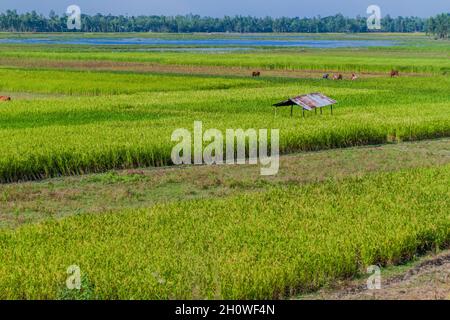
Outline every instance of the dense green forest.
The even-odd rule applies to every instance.
[[[366,17],[347,18],[340,14],[327,17],[299,18],[280,17],[282,18],[239,16],[218,18],[204,17],[197,15],[173,16],[118,16],[97,14],[93,16],[87,15],[81,15],[82,31],[87,32],[215,32],[300,32],[311,33],[334,32],[368,32],[367,21]],[[47,16],[33,12],[20,14],[13,10],[8,10],[0,15],[0,31],[27,32],[61,32],[68,31],[66,15],[59,16],[53,11]],[[448,38],[450,21],[450,14],[442,14],[432,18],[406,17],[395,17],[385,16],[381,22],[381,32],[427,32],[432,33],[441,38]]]

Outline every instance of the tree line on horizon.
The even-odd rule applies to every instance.
[[[204,17],[198,15],[158,16],[119,16],[98,14],[94,15],[83,15],[81,16],[82,26],[82,32],[161,32],[176,33],[209,32],[258,33],[286,32],[307,33],[348,33],[369,32],[367,25],[367,18],[359,16],[352,18],[346,17],[341,14],[326,17],[298,18],[282,17],[278,18],[266,17],[236,16],[232,17],[226,16],[222,18]],[[67,15],[58,16],[53,10],[47,17],[34,11],[20,14],[15,10],[8,10],[0,15],[0,31],[5,32],[61,32],[72,31],[67,28]],[[381,21],[381,32],[398,32],[402,33],[425,32],[435,35],[439,38],[449,38],[450,13],[444,13],[433,17],[428,18],[412,17],[395,17],[385,16]]]

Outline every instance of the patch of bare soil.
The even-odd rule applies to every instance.
[[[367,280],[361,280],[345,284],[341,284],[338,288],[322,290],[318,293],[304,298],[309,299],[346,300],[365,300],[369,299],[384,300],[450,300],[450,250],[436,255],[428,256],[414,264],[409,268],[390,272],[383,277],[383,270],[381,273],[381,289],[368,289]]]
[[[0,58],[0,66],[32,68],[46,68],[101,71],[123,71],[143,73],[162,73],[183,74],[206,75],[241,76],[246,76],[251,77],[255,69],[235,67],[211,66],[168,65],[136,62],[101,61],[59,60],[38,59],[24,60],[13,58]],[[341,72],[333,70],[272,70],[258,69],[261,73],[262,77],[310,78],[322,78],[323,73],[330,73],[330,79],[333,73],[339,73],[343,75],[344,79],[350,80],[353,72]],[[365,73],[358,73],[358,76],[363,78],[374,77],[389,77],[389,73],[383,72],[369,72]],[[402,73],[401,76],[423,76],[426,74],[410,73]]]

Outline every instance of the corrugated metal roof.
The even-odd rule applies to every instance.
[[[338,102],[326,96],[321,93],[310,93],[312,94],[307,94],[294,97],[289,99],[273,105],[273,106],[277,107],[295,105],[301,106],[303,108],[310,111],[316,108],[320,108],[331,105],[332,105]]]

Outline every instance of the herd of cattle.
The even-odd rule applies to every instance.
[[[342,74],[334,74],[332,78],[334,80],[343,80],[343,78],[344,78]],[[10,101],[11,99],[11,97],[7,96],[0,96],[0,102],[5,101]],[[392,70],[390,74],[391,77],[394,77],[399,76],[399,71],[395,70]],[[259,77],[261,76],[261,72],[259,71],[255,71],[252,73],[252,77]],[[358,76],[354,73],[353,72],[350,79],[353,81],[358,79]],[[329,79],[331,74],[325,73],[322,78],[325,79]]]
[[[333,74],[332,80],[343,80],[344,78],[342,74]],[[399,71],[397,70],[392,70],[390,73],[391,78],[394,77],[399,76]],[[252,76],[253,77],[259,77],[261,76],[261,72],[259,71],[253,71]],[[352,80],[353,81],[358,79],[358,76],[354,73],[352,73],[350,80]],[[331,74],[325,73],[322,78],[325,79],[329,79]]]
[[[342,74],[334,74],[332,78],[334,80],[343,80],[343,78],[344,78]],[[350,79],[353,81],[358,79],[358,76],[355,74],[353,72]],[[331,76],[327,73],[325,74],[324,74],[322,78],[325,79],[329,79],[330,77]]]

